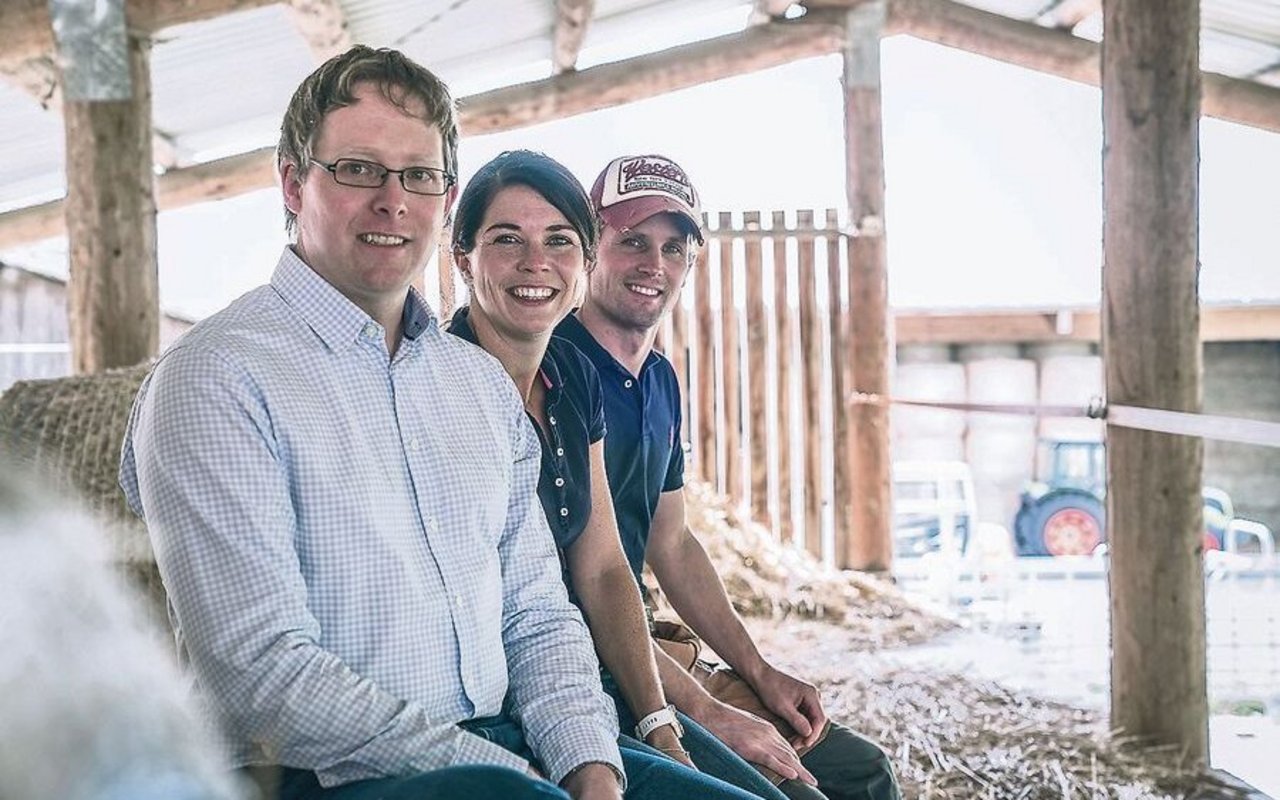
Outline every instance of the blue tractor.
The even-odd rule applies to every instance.
[[[1015,544],[1019,555],[1040,556],[1090,555],[1106,540],[1105,515],[1105,445],[1098,441],[1050,440],[1041,443],[1047,450],[1047,475],[1044,480],[1031,483],[1023,492],[1014,523]],[[1203,490],[1205,527],[1204,544],[1206,550],[1224,549],[1227,529],[1234,515],[1231,500],[1225,491],[1205,486]]]

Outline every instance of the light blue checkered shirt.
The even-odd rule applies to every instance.
[[[510,711],[553,782],[584,762],[603,761],[621,770],[614,708],[601,689],[588,631],[566,595],[553,542],[536,493],[541,450],[510,379],[487,353],[441,331],[421,297],[411,292],[404,317],[404,340],[390,360],[382,328],[286,248],[271,281],[197,326],[165,353],[138,392],[123,447],[120,481],[131,505],[148,524],[181,654],[220,714],[235,764],[275,763],[316,770],[324,786],[475,762],[525,768],[525,761],[454,724],[462,720],[498,714],[509,689]]]

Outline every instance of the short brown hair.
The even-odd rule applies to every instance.
[[[442,137],[445,170],[456,175],[458,134],[455,104],[447,86],[434,74],[397,50],[356,45],[344,53],[329,59],[306,78],[295,91],[284,116],[276,155],[278,169],[291,162],[301,174],[308,169],[311,159],[311,145],[326,115],[335,108],[351,105],[355,100],[355,88],[363,82],[377,85],[385,99],[407,113],[413,101],[421,102],[425,109],[422,119],[430,125],[438,128]],[[296,216],[286,207],[286,230],[292,234],[296,228]]]

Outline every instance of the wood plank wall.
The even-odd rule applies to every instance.
[[[707,215],[707,240],[675,310],[659,329],[658,346],[672,361],[683,390],[687,474],[709,483],[755,520],[769,527],[783,541],[796,543],[819,557],[837,563],[840,550],[833,547],[849,538],[853,426],[848,403],[839,403],[850,387],[847,243],[834,210]],[[446,319],[458,302],[460,289],[447,248],[441,246],[437,277],[429,287],[439,292],[437,307]]]

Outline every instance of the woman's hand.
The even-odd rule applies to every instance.
[[[689,754],[684,748],[679,737],[676,735],[674,727],[670,725],[663,725],[651,731],[645,739],[645,743],[661,751],[673,759],[693,769],[697,769],[690,758]]]

